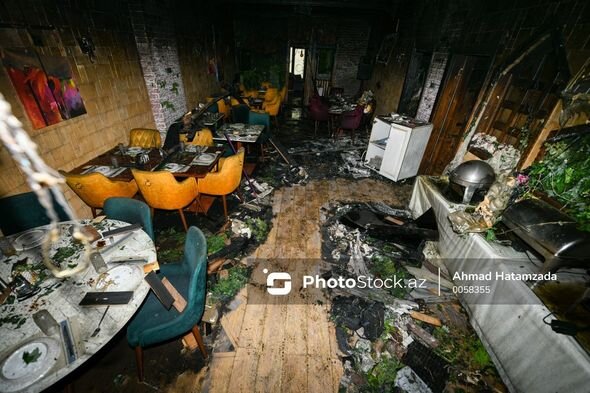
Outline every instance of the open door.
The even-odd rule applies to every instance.
[[[463,133],[479,92],[482,86],[489,67],[489,58],[485,57],[461,55],[453,55],[450,60],[441,91],[431,118],[433,129],[419,170],[419,174],[437,175],[441,174],[454,155],[462,140]]]

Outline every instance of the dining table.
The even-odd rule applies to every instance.
[[[62,222],[57,225],[59,236],[46,247],[42,244],[50,241],[47,235],[50,226],[41,226],[7,237],[17,253],[0,258],[0,281],[12,289],[8,297],[3,296],[0,312],[0,392],[42,391],[64,378],[85,363],[110,341],[127,323],[137,311],[148,294],[150,287],[144,279],[144,265],[156,261],[156,249],[150,237],[141,228],[107,237],[108,231],[130,225],[121,221],[106,219],[99,221],[95,219]],[[96,231],[96,241],[90,244],[90,250],[99,254],[103,265],[89,263],[85,268],[83,264],[89,259],[83,245],[73,238],[72,229],[76,224]],[[80,305],[82,299],[91,294],[105,297],[117,295],[121,291],[127,291],[127,301],[109,305],[101,304]],[[62,268],[76,268],[80,265],[80,272],[65,278],[56,278],[46,267],[43,261],[43,249],[53,264]]]
[[[186,177],[203,178],[215,167],[224,150],[221,146],[202,147],[189,144],[181,143],[180,147],[169,153],[161,149],[154,148],[124,147],[117,146],[105,152],[70,171],[73,174],[84,174],[96,172],[101,173],[112,180],[123,181],[129,181],[133,179],[132,168],[148,171],[167,170],[173,173],[175,177]],[[138,154],[147,157],[147,162],[139,164],[137,158]]]

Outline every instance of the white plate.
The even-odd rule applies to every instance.
[[[207,165],[213,162],[217,156],[216,154],[208,153],[203,153],[197,157],[193,160],[192,164],[201,165]]]
[[[7,392],[14,392],[26,388],[42,378],[51,370],[56,363],[60,355],[61,348],[57,340],[49,337],[39,337],[25,343],[4,359],[0,367],[0,391]],[[23,356],[26,351],[30,353],[36,350],[40,351],[40,355],[36,361],[28,364],[23,360]]]
[[[229,127],[236,129],[243,129],[245,126],[245,124],[241,123],[234,123],[229,125],[231,126]]]
[[[23,233],[15,239],[13,246],[18,251],[22,251],[30,249],[37,247],[42,244],[45,238],[46,232],[45,230],[37,229],[33,229]]]
[[[143,278],[142,269],[136,265],[121,265],[114,267],[99,276],[96,283],[95,287],[97,290],[112,291],[133,291],[139,286]]]
[[[143,150],[143,148],[139,147],[129,147],[128,149],[127,147],[126,153],[129,155],[136,155],[142,152]]]

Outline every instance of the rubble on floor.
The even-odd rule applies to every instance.
[[[441,267],[444,277],[445,268],[434,259],[436,252],[430,240],[436,237],[435,222],[430,212],[414,221],[408,211],[376,203],[331,203],[321,209],[322,257],[332,268],[324,272],[323,277],[337,276],[354,277],[364,268],[369,277],[383,280],[391,278],[400,282],[399,286],[388,289],[331,289],[331,317],[336,326],[336,336],[344,368],[339,392],[387,392],[394,391],[418,393],[437,392],[506,391],[485,349],[469,324],[468,317],[451,291],[444,286],[453,286],[449,281],[442,280],[441,296],[438,296],[438,275],[430,272]],[[411,287],[412,280],[421,282],[420,288]]]

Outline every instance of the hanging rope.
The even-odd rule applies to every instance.
[[[54,264],[49,256],[50,245],[59,239],[58,215],[54,208],[53,199],[61,206],[70,219],[75,220],[75,216],[60,187],[65,181],[59,173],[47,165],[37,152],[37,146],[23,129],[21,123],[12,113],[10,105],[0,93],[0,139],[24,174],[28,185],[36,195],[39,202],[44,209],[50,221],[50,228],[42,247],[44,264],[55,277],[61,278],[70,276],[79,273],[87,268],[91,250],[89,239],[81,232],[79,223],[75,221],[72,237],[84,245],[85,251],[83,258],[77,266],[73,268],[62,269]]]

